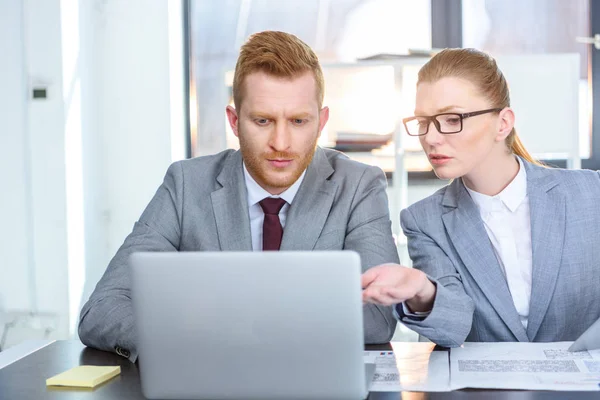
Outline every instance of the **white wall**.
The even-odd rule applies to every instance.
[[[98,84],[97,120],[102,142],[99,148],[102,155],[100,161],[103,167],[106,198],[104,217],[108,220],[108,251],[114,252],[132,227],[131,214],[139,214],[154,193],[170,162],[169,73],[167,13],[167,1],[129,0],[125,2],[115,0],[106,2],[96,17],[103,21],[96,26],[97,45],[96,50],[96,77]]]
[[[31,231],[28,176],[29,160],[29,144],[25,134],[27,121],[26,86],[24,66],[23,27],[23,11],[20,0],[0,1],[0,37],[13,40],[0,40],[0,101],[0,170],[3,174],[0,202],[0,253],[2,257],[0,264],[0,308],[24,309],[31,307],[29,294],[24,288],[28,287],[31,259],[29,252],[31,237]]]
[[[47,311],[59,316],[55,337],[66,337],[75,326],[77,312],[89,295],[115,252],[159,185],[170,162],[183,156],[183,83],[180,3],[163,0],[91,0],[9,0],[0,2],[0,37],[16,39],[0,41],[0,113],[0,168],[7,172],[0,207],[3,229],[0,238],[0,253],[4,255],[0,270],[0,310]],[[29,83],[48,85],[49,99],[33,101],[27,98]]]
[[[68,285],[66,200],[64,110],[62,82],[61,31],[60,6],[59,0],[38,1],[24,1],[24,44],[26,69],[29,88],[41,84],[47,86],[48,98],[44,100],[34,100],[29,97],[26,135],[29,137],[30,183],[31,192],[33,241],[30,250],[33,254],[35,273],[35,282],[33,293],[37,302],[33,306],[34,311],[54,312],[58,317],[56,334],[62,337],[68,333]]]
[[[184,157],[184,117],[183,106],[184,86],[182,68],[183,47],[180,3],[176,1],[152,0],[131,0],[126,2],[114,0],[104,2],[90,10],[92,31],[88,33],[91,52],[85,56],[91,65],[92,77],[81,90],[90,115],[83,119],[91,126],[84,130],[84,172],[86,233],[86,283],[83,296],[86,300],[108,263],[159,186],[169,164],[174,160]]]

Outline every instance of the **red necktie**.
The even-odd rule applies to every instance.
[[[279,250],[280,248],[283,232],[279,217],[279,213],[281,209],[287,202],[281,198],[266,198],[259,202],[259,203],[265,215],[263,225],[263,251],[272,250]]]

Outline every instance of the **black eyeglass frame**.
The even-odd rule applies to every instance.
[[[440,134],[455,134],[461,132],[463,128],[463,121],[464,119],[488,113],[501,111],[504,108],[491,108],[493,109],[488,109],[466,113],[442,113],[431,116],[414,116],[402,119],[406,131],[408,135],[413,136],[423,136],[427,134],[432,121]],[[436,118],[444,115],[454,115],[459,117],[460,121],[460,126],[459,130],[451,132],[442,132],[440,123]],[[419,118],[428,120],[427,128],[424,133],[412,134],[408,128],[407,123],[414,120],[419,119]]]

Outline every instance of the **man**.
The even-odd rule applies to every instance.
[[[292,35],[280,32],[263,32],[254,35],[243,45],[236,66],[233,87],[235,108],[227,107],[226,111],[229,122],[240,143],[240,151],[227,150],[218,154],[174,163],[168,170],[164,181],[116,255],[81,312],[79,334],[83,344],[104,350],[115,351],[135,362],[137,356],[135,328],[133,324],[128,258],[132,252],[141,251],[355,250],[360,254],[363,270],[375,265],[398,261],[397,251],[392,238],[386,193],[386,180],[381,170],[351,160],[341,153],[317,147],[317,140],[328,119],[329,109],[322,106],[324,94],[323,74],[316,55],[305,43]],[[396,322],[390,307],[368,304],[364,308],[365,343],[381,343],[389,341],[393,334]]]

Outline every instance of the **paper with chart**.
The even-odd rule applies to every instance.
[[[451,374],[451,389],[470,388],[517,389],[532,390],[576,390],[580,391],[589,390],[600,391],[600,350],[594,350],[569,353],[568,349],[572,342],[535,343],[507,343],[465,343],[463,347],[451,349],[450,356]]]
[[[365,351],[365,362],[375,363],[376,367],[373,381],[370,388],[370,392],[426,391],[433,392],[450,391],[448,351],[432,351],[435,345],[431,343],[391,343],[396,351]]]

